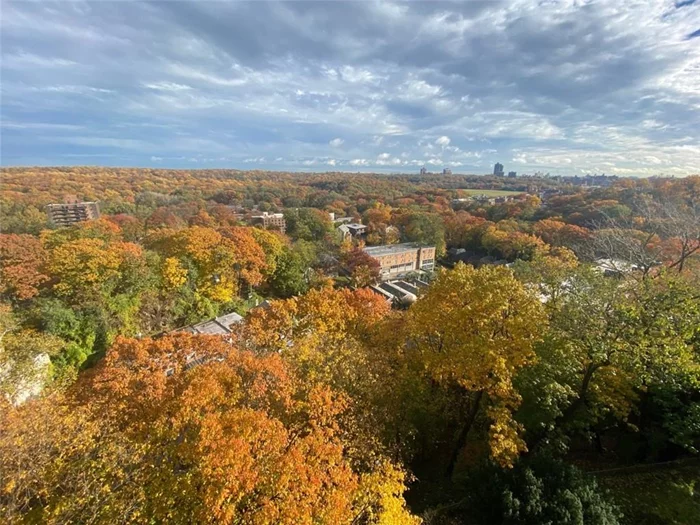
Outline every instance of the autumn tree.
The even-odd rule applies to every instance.
[[[120,242],[109,244],[97,237],[66,242],[50,251],[48,270],[56,280],[54,290],[58,296],[65,297],[77,304],[98,296],[107,299],[115,293],[132,293],[143,284],[142,273],[146,271],[142,248],[136,244]]]
[[[349,273],[352,285],[359,288],[375,284],[379,281],[380,273],[380,266],[379,262],[360,247],[356,247],[342,255],[341,263]]]
[[[399,241],[399,233],[397,229],[391,225],[392,215],[392,210],[391,206],[379,203],[375,203],[375,205],[364,212],[362,218],[363,222],[367,227],[367,242],[374,245],[381,244],[393,244]]]
[[[483,233],[481,238],[482,246],[486,249],[489,254],[495,254],[500,256],[507,260],[512,261],[519,259],[523,259],[527,260],[531,259],[541,252],[546,251],[547,245],[538,237],[508,227],[507,221],[502,221],[495,225],[488,226]]]
[[[537,222],[533,225],[533,233],[539,237],[548,244],[559,247],[563,246],[578,252],[583,252],[586,244],[590,242],[591,235],[591,231],[586,228],[566,223],[562,221],[554,219],[544,219]]]
[[[222,234],[235,258],[234,268],[245,282],[252,286],[257,286],[261,284],[264,277],[263,273],[267,267],[267,263],[266,254],[253,233],[254,228],[236,227],[222,229]],[[266,237],[264,241],[271,248],[270,257],[274,257],[273,251],[278,249],[277,245],[271,246],[274,241]]]
[[[325,287],[312,290],[301,296],[286,300],[271,301],[267,307],[252,310],[247,317],[243,339],[248,347],[259,353],[279,353],[307,381],[321,381],[346,394],[351,402],[350,409],[341,420],[343,430],[352,436],[353,458],[361,463],[371,461],[363,450],[366,448],[376,454],[378,436],[382,431],[373,412],[373,403],[382,379],[375,356],[376,350],[368,341],[378,324],[389,313],[390,307],[383,298],[367,289],[354,290]]]
[[[129,242],[138,242],[144,235],[144,230],[145,230],[143,222],[133,215],[129,215],[124,213],[108,216],[105,219],[116,224],[121,230],[123,239]]]
[[[448,247],[474,249],[481,249],[481,238],[487,222],[484,218],[474,216],[465,211],[460,211],[456,213],[444,216],[445,232],[446,243]]]
[[[558,432],[585,430],[604,418],[626,422],[642,392],[651,386],[673,384],[689,374],[697,375],[700,370],[694,346],[700,321],[700,305],[694,284],[669,275],[639,282],[609,278],[592,268],[580,266],[567,273],[563,290],[557,301],[548,305],[551,329],[544,341],[537,348],[539,363],[523,376],[532,403],[544,410],[540,414],[540,427],[532,429],[528,442],[533,446],[540,446],[561,436]]]
[[[76,241],[82,239],[91,239],[100,240],[107,244],[109,244],[123,240],[122,231],[119,225],[115,222],[110,221],[105,218],[82,222],[68,227],[51,230],[46,230],[41,233],[41,238],[44,245],[47,249],[55,248],[69,242]]]
[[[267,279],[274,274],[277,267],[277,262],[281,256],[285,246],[288,241],[283,235],[278,232],[257,228],[251,228],[250,233],[263,251],[265,256],[265,266],[263,273]]]
[[[45,522],[92,521],[105,523],[200,522],[214,520],[221,523],[352,523],[419,523],[406,510],[402,499],[404,475],[397,468],[383,462],[372,471],[356,472],[345,456],[345,442],[335,420],[346,409],[347,400],[324,385],[300,381],[277,354],[260,357],[242,352],[220,338],[183,334],[154,340],[119,340],[98,367],[76,385],[72,396],[52,399],[54,408],[40,401],[17,410],[3,410],[0,415],[7,424],[0,432],[0,451],[15,453],[2,455],[3,512],[13,521],[33,514]],[[31,478],[19,461],[32,457]]]
[[[605,214],[596,224],[597,229],[589,247],[590,257],[603,257],[614,260],[620,260],[635,267],[643,278],[654,276],[655,268],[663,264],[681,273],[700,250],[700,213],[697,202],[686,202],[671,199],[662,201],[647,197],[636,199],[634,217]]]
[[[48,254],[39,239],[31,235],[0,234],[0,293],[7,297],[19,300],[27,300],[39,294],[40,288],[48,282],[50,278],[47,273],[46,265],[48,261]]]
[[[409,311],[410,341],[421,352],[427,369],[437,382],[459,388],[467,400],[468,410],[463,416],[447,469],[447,475],[451,476],[477,416],[483,410],[489,423],[489,444],[492,457],[502,464],[509,465],[525,448],[520,425],[513,418],[513,412],[519,405],[520,397],[513,386],[513,379],[519,370],[532,364],[535,360],[534,345],[542,336],[546,318],[540,302],[519,283],[508,268],[486,266],[477,270],[459,263],[453,271],[441,273],[428,290]]]

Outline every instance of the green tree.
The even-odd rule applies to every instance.
[[[51,378],[50,357],[60,352],[63,346],[63,341],[56,337],[29,329],[23,329],[19,324],[9,305],[0,303],[0,404],[8,400],[12,403],[22,403],[29,397],[40,392],[44,386]]]
[[[443,223],[441,219],[438,215],[421,212],[412,212],[400,218],[400,224],[402,227],[402,236],[404,241],[413,242],[428,245],[434,245],[436,248],[436,254],[439,256],[445,253],[445,233]]]
[[[297,243],[292,247],[283,247],[282,251],[276,262],[276,267],[274,272],[269,279],[269,284],[272,292],[277,296],[282,298],[286,298],[304,293],[308,290],[309,286],[306,274],[315,256],[312,247]]]
[[[286,231],[293,239],[298,239],[319,242],[325,240],[333,231],[333,225],[328,213],[314,208],[300,208],[287,210],[284,213],[287,226]]]
[[[467,501],[460,506],[460,510],[453,513],[457,516],[463,516],[470,522],[510,525],[615,525],[620,523],[621,513],[605,491],[599,488],[595,480],[571,465],[547,457],[537,456],[525,461],[521,460],[511,469],[505,469],[493,464],[486,465],[471,472],[464,483],[463,489]]]
[[[690,374],[697,378],[700,370],[695,349],[700,323],[700,300],[694,285],[671,273],[652,279],[640,281],[609,278],[589,267],[581,266],[571,271],[563,284],[565,291],[549,308],[551,328],[545,340],[537,348],[539,360],[538,365],[523,375],[523,389],[529,392],[530,406],[535,406],[549,415],[542,415],[541,427],[531,431],[530,445],[537,446],[557,436],[557,432],[584,430],[606,416],[625,422],[636,404],[641,392],[653,386],[674,385]]]

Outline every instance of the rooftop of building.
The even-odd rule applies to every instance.
[[[365,247],[364,251],[370,255],[375,256],[379,256],[402,253],[422,248],[434,248],[434,246],[427,246],[416,243],[401,243],[403,244],[385,245],[379,246]]]
[[[47,204],[46,206],[50,208],[55,207],[69,207],[73,206],[92,205],[97,204],[97,202],[95,201],[80,201],[80,202],[58,203]]]
[[[240,323],[243,319],[240,315],[232,311],[231,313],[220,316],[214,319],[199,323],[175,330],[175,332],[184,331],[195,334],[218,335],[224,335],[232,333],[231,327],[235,324]]]
[[[258,215],[254,215],[253,218],[282,218],[284,217],[283,213],[276,213],[262,212],[262,213]]]

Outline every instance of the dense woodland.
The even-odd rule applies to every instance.
[[[0,174],[0,518],[7,523],[140,523],[565,524],[698,523],[700,519],[698,451],[700,447],[700,179],[621,179],[605,188],[585,188],[550,179],[467,176],[419,176],[81,168],[5,168]],[[378,267],[361,247],[406,241],[433,244],[444,263],[460,248],[480,262],[438,268],[415,305],[392,305],[366,287],[378,279]],[[68,195],[100,202],[102,218],[67,228],[50,226],[43,207]],[[234,310],[246,318],[230,337],[193,335],[175,330]],[[329,213],[363,222],[369,229],[364,241],[340,241]],[[250,226],[250,214],[264,211],[285,213],[287,234]],[[507,190],[513,198],[500,204],[468,199],[471,194]],[[601,258],[618,267],[600,271]]]

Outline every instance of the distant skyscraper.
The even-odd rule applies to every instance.
[[[504,174],[504,167],[501,163],[497,163],[494,165],[494,169],[493,174],[497,176],[503,176]]]
[[[444,174],[442,175],[451,175],[452,173],[451,169],[449,168],[444,168],[442,173]]]
[[[426,175],[427,173],[427,169],[424,167],[422,167],[420,171],[421,176],[422,175]]]
[[[518,174],[514,171],[510,171],[509,173],[508,171],[508,177],[511,178],[515,178],[517,175]]]

